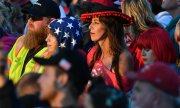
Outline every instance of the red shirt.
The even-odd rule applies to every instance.
[[[115,73],[110,71],[103,63],[101,60],[102,59],[98,59],[95,63],[93,68],[91,72],[91,73],[93,77],[102,76],[104,78],[106,86],[107,85],[112,86],[117,89],[120,89],[118,84],[117,81]],[[121,75],[122,82],[121,82],[124,88],[125,88],[124,92],[128,92],[131,89],[132,85],[126,77],[122,76]],[[87,61],[89,65],[92,60],[94,54],[96,50],[96,47],[93,47],[90,51],[87,56]]]

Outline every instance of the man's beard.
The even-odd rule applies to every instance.
[[[47,36],[47,31],[45,26],[44,28],[42,28],[38,31],[34,31],[28,30],[26,35],[25,36],[24,45],[27,49],[31,49],[36,48],[43,44],[44,43]]]

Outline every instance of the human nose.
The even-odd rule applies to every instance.
[[[47,43],[50,39],[48,38],[50,38],[49,33],[45,40]]]
[[[30,22],[33,22],[32,18],[31,17],[27,20]]]
[[[92,22],[89,26],[89,30],[93,29],[92,28]]]
[[[145,51],[146,50],[142,49],[141,54],[143,56],[145,56]]]

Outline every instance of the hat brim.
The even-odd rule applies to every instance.
[[[91,22],[91,19],[97,17],[106,17],[110,16],[119,17],[120,19],[123,23],[124,24],[133,24],[133,19],[127,15],[123,13],[115,11],[105,11],[103,12],[98,12],[90,13],[82,14],[80,18],[81,18],[82,21]]]
[[[56,65],[58,64],[54,61],[55,60],[51,58],[47,59],[37,57],[33,57],[34,61],[36,61],[38,64],[43,65]]]
[[[37,10],[33,9],[23,9],[22,12],[26,14],[28,14],[39,17],[46,17],[46,16],[42,14],[42,13]]]

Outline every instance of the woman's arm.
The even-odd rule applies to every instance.
[[[126,77],[126,72],[130,72],[133,71],[134,67],[134,65],[132,57],[129,51],[125,50],[127,51],[125,51],[120,54],[119,61],[119,73],[121,77],[121,79],[120,83],[122,84],[123,90],[126,94],[128,92],[132,89],[133,83],[133,82]]]
[[[134,65],[132,57],[129,51],[126,50],[120,54],[119,61],[119,71],[121,76],[125,76],[125,73],[129,71],[133,71],[134,67]]]

